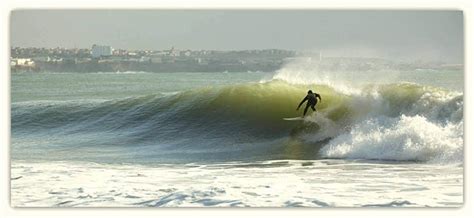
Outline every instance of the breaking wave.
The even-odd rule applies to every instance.
[[[433,162],[463,162],[463,94],[441,88],[405,82],[392,83],[373,81],[367,78],[360,79],[363,83],[358,82],[356,77],[347,77],[348,73],[320,73],[317,78],[307,71],[295,72],[283,68],[270,79],[253,83],[202,88],[173,93],[141,96],[110,100],[52,101],[33,101],[12,103],[12,134],[32,137],[49,138],[46,143],[61,147],[73,146],[134,148],[134,155],[156,157],[173,154],[189,157],[199,153],[203,159],[221,156],[224,160],[259,159],[304,159],[327,158],[362,159]],[[294,110],[309,88],[322,95],[322,101],[318,103],[317,110],[302,121],[285,121],[281,118],[301,116],[302,112]],[[70,140],[72,136],[81,140]]]

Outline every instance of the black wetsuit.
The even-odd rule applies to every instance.
[[[317,103],[317,99],[318,97],[320,101],[321,100],[321,96],[319,94],[315,93],[310,93],[302,100],[297,109],[299,109],[302,104],[306,101],[308,101],[304,110],[304,112],[303,116],[305,116],[309,107],[314,111],[316,111],[315,107]]]

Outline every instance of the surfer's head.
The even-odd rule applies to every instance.
[[[310,90],[306,93],[311,94],[313,93],[312,90]]]

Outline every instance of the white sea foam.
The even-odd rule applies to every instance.
[[[463,123],[441,125],[431,122],[424,117],[420,116],[403,116],[395,118],[382,117],[367,120],[356,125],[347,133],[342,134],[331,140],[329,144],[323,147],[320,153],[323,157],[332,158],[367,159],[399,160],[420,161],[435,163],[458,162],[463,162]]]
[[[404,108],[400,116],[393,116],[393,112],[384,98],[375,95],[371,97],[355,97],[350,107],[355,109],[355,114],[362,114],[354,117],[347,123],[336,123],[325,120],[326,115],[322,112],[318,115],[307,119],[321,126],[319,131],[306,137],[307,140],[318,141],[327,137],[333,139],[319,151],[322,157],[329,158],[367,159],[420,161],[432,163],[463,162],[463,139],[464,135],[463,124],[463,105],[462,96],[434,94],[426,93],[410,107]]]
[[[13,162],[11,176],[11,206],[16,207],[230,207],[406,207],[460,207],[463,203],[462,167],[455,165],[394,164],[383,162],[376,163],[338,160],[296,161],[281,160],[259,162],[241,163],[169,165],[146,166],[134,165],[107,165],[88,163],[61,162],[35,163]]]

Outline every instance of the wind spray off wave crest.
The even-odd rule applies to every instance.
[[[391,83],[398,80],[399,71],[391,68],[388,64],[376,59],[367,61],[366,59],[338,58],[329,58],[299,57],[291,60],[275,73],[271,80],[281,80],[291,84],[310,85],[315,84],[326,85],[334,88],[343,93],[348,94],[359,93],[358,87],[370,84],[382,84]]]

